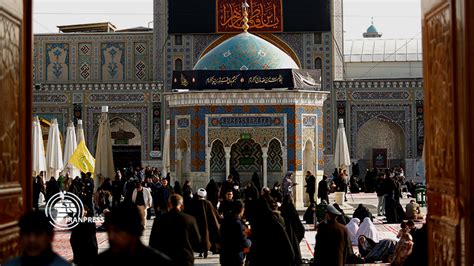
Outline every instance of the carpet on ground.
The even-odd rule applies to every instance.
[[[54,236],[53,245],[53,250],[62,257],[70,262],[73,258],[73,254],[72,249],[70,243],[70,238],[71,232],[69,231],[56,231]],[[107,241],[107,233],[105,232],[97,232],[96,236],[98,245],[100,246],[103,243]]]

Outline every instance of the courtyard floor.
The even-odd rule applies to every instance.
[[[357,206],[358,204],[363,203],[371,210],[372,214],[376,214],[377,198],[375,193],[365,194],[367,193],[361,193],[357,194],[348,194],[347,197],[348,201],[343,208],[347,215],[351,216],[353,211]],[[53,244],[53,249],[64,258],[68,260],[72,260],[73,254],[69,243],[70,233],[68,232],[56,232]],[[300,243],[300,247],[302,258],[309,259],[313,257],[313,253],[316,233],[312,225],[305,225],[306,230],[305,237]],[[374,224],[378,231],[381,239],[390,238],[395,240],[399,229],[400,229],[399,224],[384,224],[384,217],[376,217],[374,220]],[[219,265],[219,255],[212,255],[212,252],[206,259],[198,257],[198,254],[195,254],[195,265]],[[97,232],[97,239],[99,246],[99,253],[100,253],[108,248],[107,234],[104,232]],[[149,220],[141,240],[147,246],[153,221]],[[401,201],[401,205],[404,207],[411,199],[404,197]],[[334,195],[330,194],[330,201],[334,203]],[[422,207],[422,213],[426,213],[426,207]],[[421,222],[416,225],[421,228]],[[304,210],[300,210],[301,215]]]

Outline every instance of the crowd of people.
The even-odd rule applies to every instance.
[[[234,168],[224,182],[218,183],[211,179],[205,188],[194,189],[189,179],[182,186],[177,180],[171,185],[170,175],[162,176],[158,169],[149,167],[134,169],[130,167],[116,173],[113,181],[107,177],[94,193],[94,181],[89,173],[71,179],[67,174],[56,179],[52,177],[47,183],[43,184],[43,172],[33,179],[34,207],[38,210],[39,195],[43,194],[46,200],[60,191],[67,191],[76,194],[85,205],[84,216],[105,215],[105,222],[98,229],[94,223],[81,223],[72,230],[70,240],[74,255],[73,262],[78,265],[94,265],[129,262],[139,265],[158,260],[160,265],[194,265],[194,252],[205,258],[211,253],[219,255],[221,265],[299,265],[303,263],[300,250],[300,243],[304,237],[305,228],[293,203],[294,173],[288,172],[283,178],[281,184],[277,181],[272,188],[262,187],[258,174],[254,173],[251,180],[242,186],[238,172]],[[317,230],[314,265],[340,265],[346,262],[367,262],[382,261],[403,265],[416,250],[413,246],[416,238],[423,239],[422,230],[411,237],[410,232],[418,231],[412,226],[401,231],[399,242],[379,238],[372,222],[374,217],[367,207],[361,203],[350,218],[337,203],[329,204],[329,193],[336,191],[344,192],[367,189],[367,185],[361,184],[354,175],[349,179],[346,170],[336,170],[331,182],[325,175],[319,183],[316,192],[316,178],[310,170],[306,172],[305,180],[310,206],[302,217],[306,224],[314,224]],[[406,217],[400,202],[400,183],[403,173],[397,167],[380,173],[373,187],[382,202],[377,209],[379,215],[385,214],[389,222],[401,223],[404,218],[420,219],[419,206],[413,201],[408,204]],[[110,247],[107,251],[98,254],[96,230],[107,230]],[[154,215],[148,248],[141,242],[140,237]],[[49,259],[57,259],[50,248],[45,251]],[[352,245],[359,246],[359,256],[353,254]],[[49,237],[53,233],[48,226],[43,232]],[[33,216],[25,216],[25,219],[38,218],[37,210]],[[322,201],[317,205],[314,195]],[[25,252],[23,256],[32,257]],[[28,232],[34,229],[24,229]]]
[[[70,240],[74,255],[74,263],[80,265],[94,265],[98,262],[104,262],[106,258],[112,261],[129,261],[139,254],[144,257],[159,257],[165,266],[168,260],[177,265],[194,265],[194,252],[205,258],[210,253],[219,254],[221,265],[243,265],[244,261],[248,265],[262,265],[268,263],[278,265],[300,265],[302,261],[299,245],[304,236],[305,230],[293,203],[294,174],[289,171],[282,180],[281,185],[277,181],[272,188],[262,187],[258,174],[254,173],[251,180],[242,186],[238,172],[234,169],[224,182],[220,183],[211,180],[205,188],[200,188],[194,191],[190,181],[185,181],[182,187],[177,180],[172,187],[170,183],[170,176],[162,177],[157,169],[147,168],[140,169],[117,171],[113,181],[107,177],[94,193],[94,183],[90,173],[72,179],[67,175],[51,179],[43,185],[43,172],[34,179],[35,194],[44,193],[46,200],[59,191],[66,191],[76,194],[83,202],[86,210],[84,216],[105,215],[105,223],[97,229],[95,224],[82,224],[72,230]],[[98,255],[96,230],[106,229],[109,237],[110,249]],[[150,218],[155,215],[149,241],[149,247],[144,247],[139,239]],[[35,203],[35,209],[38,209],[38,199]]]
[[[303,220],[308,224],[314,224],[317,231],[315,252],[314,265],[342,265],[346,263],[367,263],[382,262],[394,265],[426,265],[426,242],[427,238],[426,223],[420,230],[415,225],[414,220],[423,220],[424,216],[420,213],[420,207],[413,198],[406,206],[406,212],[399,202],[402,197],[402,187],[405,186],[409,196],[415,197],[415,185],[411,182],[404,182],[404,175],[402,166],[380,171],[376,169],[368,172],[365,182],[358,179],[359,171],[353,163],[353,175],[349,178],[346,169],[336,169],[330,182],[326,175],[318,184],[318,192],[317,197],[321,200],[318,205],[311,199],[314,188],[307,188],[314,185],[311,172],[307,172],[306,179],[307,192],[311,203],[303,215]],[[362,191],[370,193],[376,192],[378,197],[377,216],[384,216],[388,224],[400,223],[402,228],[397,236],[400,240],[388,239],[380,239],[378,232],[373,223],[374,217],[369,208],[361,204],[356,208],[351,218],[345,214],[337,203],[330,204],[328,198],[330,192],[342,192],[347,195],[348,190],[352,193],[358,193]],[[358,254],[354,255],[352,247],[358,246]],[[378,177],[375,181],[371,180],[374,175]]]

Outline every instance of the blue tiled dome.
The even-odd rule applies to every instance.
[[[376,33],[378,32],[374,25],[370,25],[367,29],[367,33]]]
[[[257,36],[247,32],[243,32],[223,42],[211,50],[200,59],[194,67],[194,70],[251,70],[274,69],[300,69],[291,57],[283,51],[269,42]]]

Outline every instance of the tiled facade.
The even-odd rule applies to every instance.
[[[225,154],[226,160],[234,160],[230,165],[236,167],[241,176],[241,182],[249,181],[254,171],[258,172],[264,179],[268,177],[268,185],[280,180],[286,171],[292,171],[296,173],[297,182],[302,182],[303,171],[310,170],[316,173],[322,173],[324,160],[323,153],[323,103],[327,96],[327,92],[307,91],[265,91],[251,90],[249,91],[212,91],[186,92],[167,94],[166,99],[169,103],[171,124],[170,131],[170,146],[171,154],[170,163],[172,175],[180,179],[190,179],[196,185],[205,186],[211,177],[219,181],[225,180],[226,172],[210,173],[211,169],[222,169],[223,162],[217,158],[212,159],[212,155]],[[281,167],[268,176],[260,167],[262,158],[268,161],[269,156],[273,165],[275,160],[281,161]],[[238,164],[241,159],[255,160],[248,164]],[[311,165],[314,169],[303,168],[304,164]],[[301,196],[303,191],[301,186],[297,193]],[[221,146],[220,152],[215,146]],[[306,149],[314,153],[305,153]],[[274,156],[276,151],[282,154]],[[190,167],[183,167],[189,163]]]
[[[83,120],[87,144],[93,154],[95,150],[95,138],[98,128],[98,118],[103,105],[109,106],[109,117],[112,122],[121,120],[134,127],[133,132],[140,132],[141,160],[145,161],[158,160],[161,150],[161,98],[160,87],[153,79],[153,34],[149,32],[137,33],[82,33],[60,34],[41,34],[34,37],[34,61],[33,69],[34,73],[33,114],[48,119],[57,118],[60,126],[61,132],[65,133],[66,125],[69,121]]]
[[[422,156],[424,132],[423,124],[423,82],[421,78],[411,78],[413,79],[381,80],[370,80],[334,81],[335,97],[337,101],[337,118],[344,118],[350,152],[353,159],[370,159],[360,157],[364,147],[371,147],[377,142],[373,135],[377,135],[394,143],[380,144],[388,148],[389,158],[402,159],[398,162],[405,165],[408,177],[414,177],[417,173],[417,160]],[[360,130],[371,121],[375,121],[383,127],[374,126],[373,130],[378,127],[381,132],[372,132],[373,136],[367,135],[359,135]],[[389,128],[393,125],[401,130],[395,130]],[[401,141],[395,142],[395,138],[401,138]],[[391,153],[395,157],[390,157]]]
[[[311,33],[277,33],[273,34],[273,38],[283,42],[287,47],[293,51],[301,65],[301,68],[308,69],[315,69],[317,57],[321,60],[322,82],[322,90],[331,92],[326,101],[324,107],[324,122],[325,134],[324,153],[331,154],[333,150],[336,128],[337,124],[334,107],[335,101],[332,97],[334,74],[338,77],[342,77],[342,57],[333,57],[333,51],[336,49],[342,49],[342,1],[333,1],[332,12],[336,15],[331,23],[335,25],[333,32]],[[192,69],[202,54],[209,46],[213,46],[215,42],[219,40],[220,35],[216,35],[190,34],[181,36],[182,40],[182,45],[175,45],[175,35],[166,35],[167,29],[167,0],[155,0],[154,5],[155,15],[154,28],[159,30],[154,31],[155,52],[155,67],[164,64],[165,68],[155,72],[155,79],[164,81],[166,89],[170,89],[175,59],[183,59],[183,69],[188,70]],[[333,33],[338,42],[339,48],[333,46]]]
[[[83,119],[85,124],[91,126],[86,133],[89,147],[94,151],[93,142],[97,124],[96,118],[100,105],[108,105],[112,117],[121,117],[136,127],[141,133],[142,159],[146,163],[159,164],[164,126],[161,122],[164,115],[174,117],[175,113],[163,113],[161,83],[168,92],[177,61],[184,71],[192,69],[204,52],[223,40],[218,34],[191,34],[179,36],[167,34],[167,0],[154,0],[154,32],[52,34],[41,34],[34,37],[34,54],[33,74],[35,86],[34,93],[33,112],[48,119],[57,118],[63,131],[68,120]],[[343,60],[342,0],[331,1],[332,32],[312,33],[276,33],[267,37],[274,43],[285,46],[303,69],[322,68],[322,90],[330,92],[320,112],[322,119],[318,128],[318,145],[321,149],[318,159],[327,166],[327,173],[331,167],[338,118],[344,118],[352,157],[357,159],[358,131],[371,120],[396,124],[403,132],[403,159],[415,160],[421,156],[423,141],[423,87],[421,78],[379,79],[358,79],[344,81]],[[182,135],[189,135],[188,140],[193,143],[193,136],[197,142],[197,134],[203,133],[191,128],[180,130]],[[297,165],[297,154],[294,158],[289,155],[289,163]],[[206,155],[201,153],[192,157],[200,160]],[[306,134],[312,134],[310,130],[305,129]],[[190,145],[203,145],[198,142]]]

